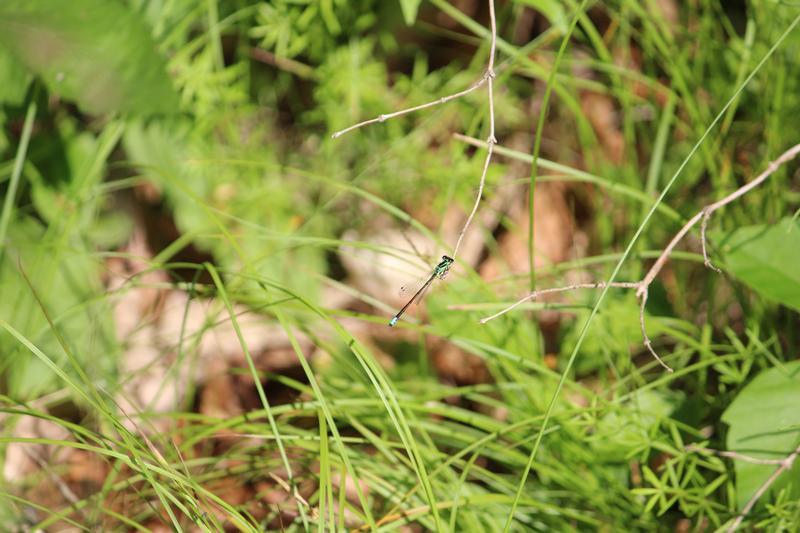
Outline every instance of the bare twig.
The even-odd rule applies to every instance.
[[[526,296],[495,314],[491,316],[481,319],[479,323],[484,324],[512,310],[522,304],[528,301],[535,300],[541,296],[548,294],[555,293],[566,292],[581,289],[602,289],[607,286],[621,288],[634,288],[638,287],[638,283],[622,282],[614,282],[609,285],[605,282],[598,282],[596,283],[587,283],[577,284],[561,287],[538,290],[531,292]]]
[[[800,153],[800,143],[785,152],[775,160],[771,162],[768,166],[758,177],[724,198],[714,203],[707,206],[702,213],[703,219],[701,225],[701,238],[705,265],[719,272],[719,270],[711,263],[706,250],[706,231],[707,223],[712,213],[739,198],[760,185],[784,164],[793,159]]]
[[[453,258],[455,259],[464,237],[464,236],[474,217],[481,201],[487,173],[497,140],[495,134],[494,86],[495,73],[494,66],[496,51],[497,36],[495,6],[494,0],[489,0],[490,21],[491,31],[491,40],[488,66],[484,78],[488,80],[489,117],[490,121],[490,128],[489,135],[487,139],[487,154],[479,183],[479,187],[473,208],[459,234],[453,253]]]
[[[646,331],[645,318],[645,309],[648,296],[647,287],[640,285],[637,289],[637,296],[640,301],[640,309],[639,316],[640,324],[643,340],[643,344],[655,359],[667,372],[672,373],[673,369],[666,364],[652,347],[652,343]]]
[[[791,469],[795,461],[800,454],[800,445],[790,455],[779,461],[779,466],[759,488],[750,499],[737,517],[726,530],[729,533],[736,531],[744,519],[749,513],[758,501],[769,489],[776,480],[785,472]]]
[[[486,157],[484,163],[478,190],[472,210],[460,232],[452,255],[453,259],[455,259],[467,230],[471,223],[478,209],[482,196],[486,177],[493,153],[493,150],[496,140],[492,134],[487,141],[488,148]]]
[[[688,452],[704,452],[715,455],[753,464],[762,465],[778,465],[783,463],[787,458],[775,459],[763,459],[754,457],[736,452],[712,449],[692,444],[685,447]]]
[[[456,93],[446,96],[440,98],[430,102],[391,113],[383,114],[371,119],[363,121],[336,132],[331,135],[335,139],[349,132],[372,124],[385,122],[390,119],[440,105],[467,95],[476,90],[488,82],[488,72],[475,82],[468,88]]]
[[[496,75],[494,69],[497,45],[497,26],[494,0],[488,0],[490,19],[491,37],[489,57],[486,70],[483,75],[468,88],[427,103],[379,116],[353,125],[332,134],[332,138],[337,138],[349,132],[371,124],[380,123],[390,119],[443,104],[465,96],[476,90],[484,85],[488,85],[489,123],[489,134],[486,142],[488,149],[484,162],[474,205],[459,234],[451,256],[455,259],[464,237],[475,216],[481,201],[487,174],[497,140],[495,134],[494,83]]]
[[[756,178],[722,199],[706,206],[686,222],[665,248],[640,282],[622,282],[608,284],[604,282],[580,284],[534,292],[528,294],[510,306],[492,316],[481,319],[480,323],[485,323],[510,311],[519,305],[546,293],[571,291],[577,289],[614,287],[636,289],[636,295],[640,302],[640,322],[644,345],[651,354],[667,371],[672,372],[671,368],[662,360],[653,348],[651,341],[646,332],[645,321],[645,307],[650,286],[666,264],[671,254],[679,243],[696,224],[701,220],[701,238],[705,265],[710,268],[719,271],[710,261],[707,254],[705,234],[707,222],[713,212],[732,202],[760,185],[783,165],[796,157],[800,152],[800,143],[785,152],[775,160]]]
[[[795,461],[800,454],[800,444],[791,454],[781,459],[763,459],[741,454],[737,452],[716,450],[694,445],[690,445],[686,447],[687,451],[692,451],[705,452],[732,459],[759,465],[779,465],[779,467],[770,475],[753,495],[739,514],[726,530],[729,533],[736,531],[744,519],[749,513],[758,501],[769,489],[782,473],[791,469]]]

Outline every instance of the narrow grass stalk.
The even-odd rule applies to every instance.
[[[35,101],[31,101],[28,106],[19,143],[15,157],[12,173],[8,189],[3,204],[2,213],[0,213],[0,262],[3,258],[3,255],[6,248],[6,238],[8,227],[10,221],[17,192],[31,136],[37,108]]]
[[[206,269],[211,276],[219,294],[228,312],[232,324],[246,359],[249,369],[254,380],[255,385],[271,429],[275,438],[277,447],[288,476],[290,483],[294,482],[293,472],[273,413],[267,398],[254,362],[246,342],[237,321],[236,316],[224,285],[215,267],[209,263],[205,263]]]
[[[528,251],[530,283],[530,290],[535,291],[535,276],[534,259],[535,255],[534,228],[534,213],[535,183],[538,170],[538,162],[543,132],[551,95],[559,67],[577,23],[586,8],[588,0],[583,0],[573,17],[568,30],[564,36],[548,77],[535,133],[529,188],[529,203],[528,210],[529,218]],[[510,522],[505,525],[507,532]]]
[[[340,454],[345,467],[353,481],[357,496],[370,526],[375,528],[376,526],[369,507],[369,503],[362,489],[359,476],[348,456],[348,451],[343,441],[334,419],[332,410],[305,355],[281,310],[276,309],[276,315],[282,327],[288,336],[290,343],[307,378],[319,405],[318,417],[321,423],[319,428],[321,441],[320,466],[320,487],[319,512],[320,528],[322,527],[324,515],[325,494],[332,494],[332,486],[330,482],[330,460],[327,444],[327,427],[329,427]],[[323,480],[323,471],[327,474],[326,479]],[[323,481],[328,485],[323,491]],[[339,508],[339,512],[344,514],[344,509]],[[333,508],[332,501],[330,507],[331,513]],[[344,485],[346,478],[341,480]],[[331,518],[331,524],[335,523]]]

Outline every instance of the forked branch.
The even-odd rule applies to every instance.
[[[550,293],[563,292],[587,288],[602,289],[606,286],[636,290],[636,295],[640,302],[640,322],[644,346],[667,371],[672,372],[671,368],[662,360],[653,348],[651,341],[646,332],[644,312],[650,286],[666,264],[671,254],[679,243],[696,224],[701,220],[701,242],[705,265],[714,270],[720,272],[711,262],[707,254],[706,234],[707,224],[710,217],[715,211],[733,202],[760,185],[782,166],[800,154],[800,143],[784,152],[780,157],[771,162],[761,174],[734,192],[718,201],[706,206],[685,223],[661,253],[642,280],[635,282],[618,282],[608,283],[604,282],[580,284],[557,288],[533,291],[516,302],[495,314],[480,320],[482,324],[494,319],[512,310],[524,302],[534,300],[543,295]]]
[[[742,522],[762,496],[766,493],[775,481],[785,472],[789,471],[800,454],[800,446],[798,446],[791,454],[779,462],[779,467],[770,475],[753,495],[736,518],[727,529],[727,533],[732,533],[738,529]]]
[[[482,197],[488,170],[493,154],[493,148],[497,142],[495,130],[494,89],[495,72],[494,68],[497,44],[497,27],[494,0],[488,0],[491,30],[490,52],[487,67],[483,75],[469,87],[463,90],[420,105],[389,113],[367,120],[358,123],[336,132],[331,137],[335,139],[347,133],[368,125],[379,123],[401,116],[440,105],[465,96],[485,85],[488,87],[489,122],[489,134],[487,138],[487,154],[483,165],[477,193],[473,207],[459,234],[451,256],[455,259],[464,237],[476,214]]]
[[[696,445],[689,445],[685,449],[690,452],[701,452],[708,453],[735,460],[760,465],[778,465],[778,467],[762,484],[759,488],[748,501],[745,506],[733,522],[726,529],[726,533],[732,533],[738,529],[744,519],[749,513],[758,501],[769,489],[774,482],[785,472],[791,469],[798,456],[800,456],[800,445],[789,455],[781,459],[763,459],[754,457],[736,452],[711,449]]]

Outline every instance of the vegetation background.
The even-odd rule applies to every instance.
[[[3,454],[0,525],[4,531],[331,530],[469,531],[642,530],[704,531],[739,527],[773,531],[797,530],[800,523],[800,369],[800,227],[798,163],[782,164],[763,185],[715,214],[709,225],[710,256],[723,273],[704,268],[698,232],[692,232],[651,286],[644,318],[655,349],[676,372],[666,373],[645,350],[634,291],[570,291],[525,304],[482,326],[479,321],[532,290],[610,279],[637,280],[690,216],[743,185],[800,140],[800,5],[786,1],[660,0],[497,0],[496,147],[481,204],[450,274],[392,329],[386,322],[410,297],[398,294],[450,252],[476,197],[485,150],[490,115],[484,87],[458,100],[331,138],[351,124],[458,92],[485,75],[491,40],[488,0],[151,0],[7,0],[0,4],[0,440]]]

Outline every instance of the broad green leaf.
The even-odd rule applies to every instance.
[[[773,368],[762,372],[741,391],[722,416],[722,420],[730,426],[727,438],[727,450],[762,459],[781,459],[789,455],[800,442],[800,365],[800,361],[794,361],[781,368]],[[777,465],[759,465],[735,459],[737,505],[740,510],[770,475],[775,472]],[[787,485],[790,480],[795,480],[792,489],[793,497],[800,497],[800,461],[790,472],[786,472],[771,485],[773,492]]]
[[[727,269],[732,275],[766,298],[800,311],[800,271],[797,267],[800,263],[800,224],[787,218],[772,225],[762,225],[739,228],[720,241],[721,248]]]
[[[401,7],[406,24],[410,26],[413,25],[416,20],[417,15],[419,6],[421,4],[421,0],[400,0]]]
[[[4,45],[22,64],[42,78],[51,92],[76,102],[84,111],[94,114],[112,112],[161,113],[174,112],[177,106],[178,98],[166,73],[164,59],[157,54],[155,44],[146,27],[137,15],[125,8],[121,3],[102,0],[72,0],[67,4],[53,0],[5,0],[0,5],[0,45]]]

